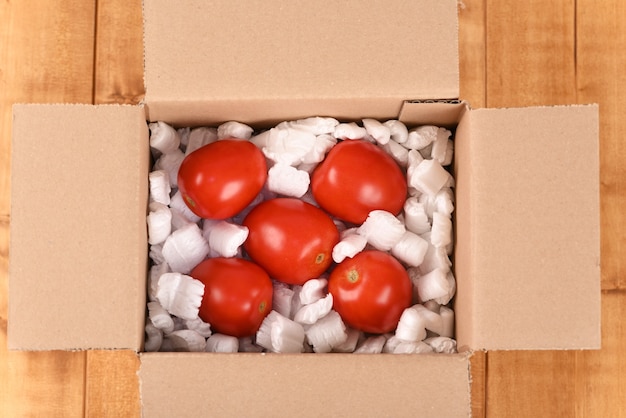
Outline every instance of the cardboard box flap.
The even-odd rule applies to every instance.
[[[8,347],[14,349],[42,350],[59,349],[119,348],[140,349],[143,336],[146,284],[147,256],[145,223],[138,225],[137,219],[145,219],[148,189],[149,143],[144,111],[141,107],[122,106],[58,105],[15,105],[13,117],[11,220],[10,233]]]
[[[477,349],[553,349],[600,348],[600,292],[599,188],[598,106],[571,106],[567,107],[539,107],[519,109],[482,109],[468,112],[458,126],[456,144],[457,190],[457,244],[455,256],[458,287],[456,310],[470,315],[457,316],[457,334],[459,345]]]
[[[396,116],[404,99],[440,99],[457,98],[459,90],[457,0],[380,1],[370,2],[302,1],[284,2],[212,0],[188,0],[181,2],[150,0],[144,2],[146,102],[150,119],[185,124],[210,118],[213,112],[246,122],[257,121],[260,116],[274,120],[316,115],[392,118]],[[331,97],[337,103],[334,110],[326,107]],[[292,115],[285,115],[285,110],[292,106]],[[239,110],[237,112],[224,111],[225,107]]]
[[[140,377],[142,410],[145,417],[168,417],[177,416],[194,417],[217,416],[221,417],[268,416],[316,417],[327,416],[465,417],[471,414],[470,395],[469,358],[465,354],[450,355],[311,354],[305,355],[269,354],[143,353],[141,357]],[[200,386],[203,393],[197,393]]]

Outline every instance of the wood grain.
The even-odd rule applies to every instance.
[[[86,354],[82,352],[39,352],[31,353],[7,351],[7,320],[8,252],[10,209],[10,165],[11,105],[17,102],[75,102],[90,103],[92,99],[92,87],[95,1],[71,0],[60,2],[42,2],[34,0],[21,0],[17,2],[0,2],[0,9],[0,152],[0,405],[0,416],[13,417],[45,416],[50,417],[83,417],[84,407],[84,386]]]

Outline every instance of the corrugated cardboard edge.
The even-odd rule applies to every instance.
[[[142,353],[141,358],[140,379],[143,412],[145,418],[180,416],[190,417],[213,416],[227,417],[251,416],[347,417],[354,416],[437,417],[468,417],[471,413],[469,354],[437,355],[400,355],[382,354],[366,355],[344,354],[262,354],[244,353],[234,354],[212,353]],[[198,395],[197,387],[203,387],[203,393]]]
[[[143,107],[116,105],[95,106],[80,104],[28,104],[14,106],[13,143],[11,240],[10,244],[8,348],[24,350],[126,348],[139,351],[142,347],[146,290],[147,256],[145,224],[137,225],[137,219],[145,218],[148,198],[147,176],[149,163],[148,134]]]

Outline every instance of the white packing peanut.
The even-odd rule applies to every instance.
[[[281,122],[277,127],[285,126],[287,127],[304,130],[314,134],[314,135],[331,134],[334,132],[335,128],[339,123],[336,119],[329,117],[310,117],[303,119],[299,119],[295,121],[291,121]]]
[[[240,247],[248,237],[249,229],[245,226],[236,224],[221,220],[214,224],[209,228],[205,227],[211,223],[203,222],[203,233],[205,240],[208,233],[208,241],[211,252],[223,257],[233,257],[237,255]]]
[[[171,232],[173,232],[191,224],[196,224],[187,218],[182,212],[177,209],[170,207],[170,212],[172,216],[171,221]]]
[[[366,129],[357,125],[355,122],[350,122],[348,123],[341,123],[336,126],[333,134],[336,138],[344,140],[347,139],[362,139],[366,137],[367,133]]]
[[[255,135],[254,135],[250,138],[250,142],[257,146],[260,150],[267,146],[271,133],[270,130],[264,130]]]
[[[445,306],[441,306],[439,314],[441,318],[442,322],[442,327],[439,333],[440,336],[444,337],[448,337],[452,338],[454,335],[454,329],[455,315],[454,310]]]
[[[389,120],[383,123],[387,127],[388,127],[390,131],[390,135],[391,139],[399,144],[406,142],[408,138],[408,130],[405,124],[398,120]]]
[[[333,304],[333,296],[329,292],[325,297],[320,299],[313,303],[302,306],[300,310],[297,311],[294,317],[294,321],[303,324],[310,325],[316,323],[319,319],[324,317],[331,311]]]
[[[409,162],[409,151],[400,144],[392,140],[382,146],[383,150],[385,150],[396,162],[396,163],[402,167],[407,167]]]
[[[449,258],[446,248],[440,247],[435,247],[430,245],[423,262],[420,266],[420,269],[423,275],[436,269],[440,269],[447,272],[451,270],[450,269],[452,264]],[[426,239],[426,234],[421,236]],[[429,236],[427,240],[430,240]]]
[[[389,128],[377,120],[369,118],[364,118],[366,119],[362,119],[363,125],[368,135],[370,135],[378,144],[383,145],[389,143],[391,137],[391,133]]]
[[[300,198],[305,194],[309,188],[310,180],[309,173],[286,164],[282,163],[278,163],[269,169],[267,181],[268,189],[280,195]]]
[[[410,186],[425,194],[434,195],[446,185],[450,177],[449,173],[435,160],[424,160],[416,166],[412,166],[410,163],[407,172],[407,179]]]
[[[206,338],[210,337],[212,334],[211,325],[203,321],[200,317],[192,319],[185,319],[184,322],[186,328],[195,331],[199,334]]]
[[[205,352],[234,353],[238,352],[239,348],[239,341],[237,337],[227,335],[223,334],[215,333],[210,336],[206,341],[206,345]]]
[[[171,234],[171,226],[172,214],[168,206],[157,202],[153,202],[149,204],[150,213],[147,216],[148,244],[159,244],[165,241],[165,239]]]
[[[178,210],[185,218],[194,223],[199,222],[201,218],[197,215],[191,211],[183,199],[180,191],[177,191],[172,197],[170,203],[170,208]]]
[[[451,289],[447,277],[447,271],[437,268],[430,272],[423,274],[414,282],[416,286],[419,297],[422,302],[445,297],[450,293]]]
[[[431,346],[436,353],[441,353],[452,354],[457,352],[457,345],[455,340],[449,337],[437,336],[439,337],[433,337],[427,338],[424,342]]]
[[[189,224],[173,232],[166,240],[163,245],[162,253],[165,260],[173,271],[187,274],[209,254],[209,246],[207,242],[203,237],[202,232],[196,224]]]
[[[438,212],[434,212],[433,215],[433,220],[431,234],[431,243],[436,247],[446,247],[451,244],[453,239],[452,234],[452,222],[451,218],[444,214]]]
[[[293,319],[295,315],[300,309],[303,305],[300,299],[299,295],[302,290],[302,286],[300,285],[292,285],[291,288],[293,291],[293,295],[291,305],[290,315],[288,317],[291,319]]]
[[[453,160],[454,150],[454,143],[451,139],[447,141],[446,155],[444,160],[442,163],[443,166],[447,166],[451,164]]]
[[[340,236],[341,237],[340,242],[333,247],[332,256],[333,260],[337,263],[342,262],[346,257],[351,258],[364,249],[367,244],[367,238],[357,233],[357,228],[350,228],[343,231]]]
[[[144,350],[147,352],[157,352],[161,347],[163,340],[163,331],[156,327],[148,320],[145,326],[145,333]]]
[[[347,331],[347,338],[345,342],[341,344],[335,346],[332,351],[342,353],[350,353],[354,352],[358,343],[360,339],[363,334],[361,331],[351,328],[347,328],[346,333]]]
[[[429,247],[429,243],[418,235],[410,231],[406,231],[402,237],[391,249],[391,253],[399,260],[411,266],[419,266],[423,261]]]
[[[147,305],[149,314],[149,318],[152,324],[157,328],[161,330],[165,333],[170,333],[174,331],[174,322],[172,318],[168,312],[162,307],[160,303],[155,301],[156,302],[149,302]]]
[[[333,146],[337,144],[337,139],[333,136],[329,134],[322,134],[316,136],[315,140],[314,145],[302,158],[302,165],[308,165],[308,171],[322,161]]]
[[[446,155],[448,147],[448,140],[452,132],[444,128],[440,127],[437,131],[437,136],[432,145],[431,154],[431,158],[436,160],[443,165],[446,160]]]
[[[371,336],[367,338],[355,349],[354,353],[359,354],[377,354],[382,353],[384,347],[387,339],[384,335],[378,335],[376,336]]]
[[[434,195],[422,194],[417,199],[424,207],[429,219],[432,219],[433,213],[438,212],[450,216],[454,210],[454,194],[451,188],[447,187],[443,187]]]
[[[228,121],[218,126],[217,131],[217,136],[218,140],[230,138],[241,139],[247,140],[251,138],[253,132],[253,128],[245,124],[235,121]]]
[[[171,126],[161,121],[160,121],[149,124],[150,136],[150,147],[155,150],[163,154],[171,153],[179,149],[180,143],[180,137],[177,131]]]
[[[177,187],[177,181],[178,173],[180,166],[185,158],[185,154],[179,149],[176,150],[160,156],[154,165],[154,170],[163,170],[168,173],[171,187]]]
[[[163,273],[171,272],[167,263],[164,262],[159,264],[153,264],[150,268],[148,279],[148,297],[149,301],[157,301],[156,295],[158,286],[158,280]]]
[[[428,309],[424,306],[420,304],[416,304],[411,308],[416,310],[423,319],[426,330],[433,332],[441,336],[444,332],[444,328],[443,319],[440,313],[434,312]],[[441,307],[440,310],[441,313]]]
[[[430,145],[435,141],[437,137],[438,127],[430,125],[426,125],[414,128],[409,131],[407,141],[402,145],[407,148],[417,150],[422,150],[426,148]]]
[[[157,244],[153,245],[150,245],[149,253],[149,257],[152,262],[156,264],[160,264],[165,262],[165,259],[162,253],[162,250],[163,244]]]
[[[199,127],[192,130],[189,135],[189,141],[185,153],[187,155],[196,150],[217,140],[217,128]]]
[[[198,317],[199,308],[204,294],[204,284],[201,282],[189,276],[178,273],[165,273],[158,279],[157,296],[158,302],[171,314],[183,319],[193,319]]]
[[[171,191],[170,178],[168,172],[164,170],[155,170],[151,172],[150,171],[149,176],[150,197],[153,201],[168,205],[169,205],[170,201],[170,195]]]
[[[253,340],[251,336],[240,338],[239,339],[239,352],[252,353],[259,353],[263,351],[263,348],[253,342]]]
[[[346,340],[348,336],[346,331],[346,327],[337,311],[331,310],[328,314],[309,327],[305,331],[307,339],[316,353],[332,351],[333,347],[343,344]]]
[[[364,236],[369,244],[381,251],[388,251],[401,240],[406,230],[404,224],[395,216],[389,212],[382,210],[373,210],[368,215],[364,223],[358,229],[358,234]]]
[[[315,144],[316,136],[308,131],[285,127],[283,128],[274,128],[270,129],[269,134],[266,138],[266,144],[262,149],[265,156],[276,163],[282,163],[293,166],[300,164],[308,153],[314,148]]]
[[[433,299],[433,301],[441,305],[445,305],[449,303],[455,295],[456,291],[456,281],[454,275],[451,270],[446,273],[446,278],[448,282],[449,288],[447,294],[441,297]]]
[[[303,305],[311,304],[316,302],[326,295],[325,289],[328,283],[328,278],[322,277],[315,279],[311,279],[305,282],[302,286],[299,296],[300,300]]]
[[[292,300],[294,296],[294,291],[287,285],[281,282],[275,281],[273,284],[273,301],[272,306],[275,311],[284,316],[289,318],[291,316],[291,312]]]
[[[185,127],[177,129],[177,132],[180,138],[180,146],[179,148],[184,151],[185,151],[188,145],[191,131],[191,127]]]
[[[410,197],[405,201],[404,208],[404,221],[406,228],[410,231],[420,235],[431,230],[431,225],[423,204],[415,197]]]
[[[201,352],[205,351],[206,345],[206,341],[204,337],[192,330],[183,329],[172,332],[166,336],[172,345],[173,351],[186,352]]]
[[[404,341],[420,341],[426,338],[427,334],[426,329],[426,323],[425,319],[415,307],[413,306],[405,309],[400,318],[395,333],[396,337]]]
[[[422,354],[431,353],[434,351],[431,346],[422,341],[409,342],[405,341],[401,341],[393,346],[393,351],[389,351],[394,354]],[[389,344],[389,339],[387,343]]]
[[[256,335],[256,341],[258,345],[272,352],[293,353],[299,353],[303,351],[304,345],[305,333],[302,325],[295,322],[273,310],[272,310],[263,321]]]

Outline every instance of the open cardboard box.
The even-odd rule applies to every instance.
[[[22,350],[135,349],[141,358],[140,381],[144,416],[277,416],[466,416],[470,414],[470,356],[476,350],[600,348],[599,188],[598,107],[574,106],[474,110],[458,99],[457,0],[432,0],[369,2],[260,2],[145,0],[145,103],[139,106],[17,105],[14,109],[12,161],[12,212],[10,257],[9,348]],[[147,121],[162,120],[177,126],[215,125],[231,119],[261,127],[280,121],[318,115],[353,121],[366,117],[384,120],[398,118],[409,125],[436,124],[454,129],[456,193],[454,266],[458,289],[454,304],[459,355],[393,355],[307,354],[302,355],[142,353],[146,305],[148,172],[150,163]]]

